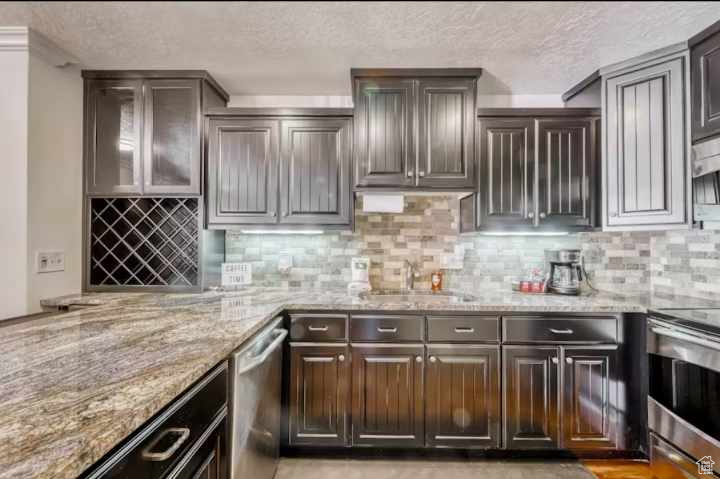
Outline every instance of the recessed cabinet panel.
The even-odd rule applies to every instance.
[[[716,33],[693,47],[691,53],[692,99],[692,137],[694,142],[718,135],[720,131],[720,34]]]
[[[480,172],[480,186],[478,194],[478,224],[483,227],[490,226],[532,226],[534,222],[533,180],[534,176],[534,136],[532,119],[504,119],[482,118],[479,122]]]
[[[200,152],[200,122],[201,118],[200,107],[200,80],[147,80],[145,84],[145,117],[144,122],[146,130],[144,159],[145,165],[145,193],[200,194],[201,157]]]
[[[346,118],[327,118],[321,119],[286,120],[281,123],[281,135],[282,149],[280,162],[282,207],[280,222],[291,224],[348,224],[350,220],[350,188],[351,120]]]
[[[86,89],[87,100],[86,123],[86,175],[87,193],[92,194],[142,193],[141,147],[142,135],[142,80],[95,80],[87,82]]]
[[[605,155],[607,184],[605,189],[607,215],[605,219],[605,227],[679,225],[688,223],[687,202],[688,163],[686,144],[686,110],[685,99],[686,77],[686,57],[679,57],[657,64],[606,78],[606,148]]]
[[[550,223],[556,226],[587,227],[592,226],[593,215],[591,198],[594,192],[591,179],[595,179],[595,119],[543,119],[537,121],[538,135],[538,225]]]
[[[298,445],[328,445],[343,446],[348,442],[346,433],[348,408],[350,372],[348,347],[344,345],[306,346],[291,344],[290,415],[290,443]]]
[[[383,446],[420,446],[424,444],[423,429],[423,375],[424,349],[422,345],[415,346],[387,345],[352,345],[353,428],[353,444]]]
[[[277,181],[277,160],[279,156],[279,122],[274,120],[218,119],[209,122],[208,201],[208,222],[217,224],[276,223]]]
[[[510,449],[555,449],[559,447],[558,426],[558,360],[559,352],[557,348],[547,348],[505,347],[503,353],[504,372],[505,428],[505,446]]]
[[[407,79],[384,79],[356,79],[355,118],[355,134],[356,186],[410,186],[415,184],[415,161],[414,108],[415,96],[414,81]]]
[[[566,348],[564,370],[564,447],[574,449],[616,448],[615,418],[617,405],[616,380],[610,375],[615,372],[616,347],[603,349],[599,348],[591,349]]]
[[[419,148],[418,185],[435,187],[472,187],[475,183],[474,173],[475,169],[474,125],[475,119],[475,80],[465,80],[452,78],[444,79],[419,80]]]
[[[425,401],[426,425],[426,441],[428,445],[452,447],[500,447],[500,423],[499,346],[428,346],[427,382]]]

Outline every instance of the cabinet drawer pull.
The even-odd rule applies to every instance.
[[[160,462],[169,459],[182,445],[190,436],[190,428],[168,428],[158,435],[142,452],[143,459],[155,462]],[[153,448],[164,438],[170,434],[177,434],[178,438],[166,450],[158,452],[152,452]]]
[[[419,363],[423,362],[423,360],[422,356],[416,356],[415,360],[418,364]]]
[[[573,362],[573,358],[567,357],[566,358],[566,363],[568,364],[572,364]]]
[[[567,335],[569,334],[573,334],[573,330],[568,328],[564,329],[559,329],[549,328],[550,331],[555,334],[563,334]]]
[[[472,333],[474,332],[474,328],[470,327],[455,327],[454,329],[455,333]]]
[[[556,357],[552,357],[551,360],[553,364],[558,364],[558,358]]]
[[[338,361],[340,362],[344,362],[345,360],[345,356],[342,354],[341,353],[338,357]]]
[[[308,330],[310,331],[317,332],[327,332],[328,330],[328,326],[326,325],[324,326],[308,326]]]
[[[414,175],[414,170],[408,170],[407,173],[407,177],[413,177]]]
[[[396,333],[397,331],[397,327],[388,328],[378,327],[377,326],[377,331],[381,333]]]
[[[430,355],[429,360],[431,363],[435,363],[437,360],[435,356],[431,356]]]

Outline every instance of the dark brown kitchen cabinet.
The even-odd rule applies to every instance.
[[[351,349],[352,359],[352,425],[353,445],[380,446],[422,446],[424,442],[423,379],[424,349],[422,345],[376,344],[353,344]]]
[[[476,189],[475,118],[477,79],[481,73],[480,69],[356,69],[352,70],[355,117],[355,187],[359,189],[388,188],[408,190],[459,189],[472,190]]]
[[[274,119],[214,118],[208,122],[208,170],[207,175],[208,191],[206,195],[208,207],[207,216],[209,224],[273,224],[277,222],[279,138],[280,132],[280,122]]]
[[[206,129],[208,137],[207,204],[208,208],[207,223],[209,228],[226,229],[240,226],[249,227],[296,229],[318,226],[328,229],[347,229],[353,225],[353,196],[351,184],[352,128],[352,111],[347,109],[310,109],[288,110],[283,109],[221,108],[212,110],[207,114]]]
[[[686,100],[688,81],[688,53],[686,45],[667,49],[600,70],[604,88],[603,134],[604,139],[603,168],[606,182],[603,188],[603,226],[604,230],[659,229],[687,229],[691,222],[690,180],[688,131],[689,109]]]
[[[82,72],[85,80],[85,145],[84,149],[86,193],[95,196],[138,195],[156,196],[167,195],[199,195],[202,191],[202,111],[206,106],[226,105],[228,96],[206,71],[130,70],[86,70]]]
[[[427,446],[475,448],[496,448],[500,446],[500,413],[499,346],[471,345],[433,345],[427,347],[427,357],[425,407],[426,441]]]
[[[199,194],[201,178],[201,85],[198,80],[172,79],[151,79],[144,82],[144,108],[144,193],[149,195],[166,193],[185,194]]]
[[[352,120],[348,118],[312,118],[308,119],[286,120],[281,122],[280,184],[281,200],[281,211],[280,224],[349,224],[351,215],[350,172],[351,164]]]
[[[564,399],[563,404],[563,447],[570,449],[594,449],[605,448],[612,449],[616,448],[615,413],[617,401],[617,380],[612,376],[616,371],[617,346],[606,347],[564,347],[563,384]]]
[[[478,144],[479,172],[478,193],[472,198],[464,198],[461,202],[461,232],[476,231],[580,231],[592,229],[596,222],[596,193],[600,179],[597,169],[599,110],[582,108],[526,109],[501,108],[480,110],[478,121]]]
[[[559,350],[555,347],[540,347],[506,346],[503,351],[503,365],[505,413],[505,447],[512,449],[557,449],[560,445],[558,426],[559,400],[558,395],[559,368]]]
[[[350,357],[348,345],[343,344],[307,345],[291,344],[291,363],[289,405],[289,442],[293,445],[344,446],[348,444],[348,424],[350,384]]]
[[[180,470],[176,471],[171,477],[179,479],[227,479],[228,475],[227,452],[227,419],[223,419],[209,434],[206,439],[195,453],[185,459],[185,463]]]
[[[480,180],[477,196],[478,228],[531,228],[534,223],[534,177],[535,167],[534,156],[535,140],[533,120],[528,118],[480,118],[478,122],[479,134],[479,148]]]
[[[462,187],[473,188],[475,184],[475,113],[476,79],[434,78],[418,80],[419,105],[418,110],[419,132],[417,185],[423,187]]]
[[[691,83],[692,111],[692,141],[696,142],[720,135],[720,21],[692,38],[689,42],[691,48],[690,53]]]
[[[590,118],[572,118],[568,119],[540,119],[536,121],[537,126],[538,190],[537,225],[550,224],[554,227],[588,228],[593,226],[594,211],[595,183],[598,177],[596,170],[596,130],[599,120]]]
[[[355,150],[356,186],[362,187],[375,186],[396,186],[409,187],[415,184],[416,153],[415,136],[415,84],[412,79],[396,78],[381,78],[377,79],[356,79],[354,84],[355,132]]]

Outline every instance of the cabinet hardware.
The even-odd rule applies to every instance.
[[[610,213],[610,217],[616,217],[618,216],[617,212],[613,212],[615,211],[611,212]]]
[[[344,362],[345,360],[345,356],[342,354],[341,353],[338,357],[338,361],[340,362]]]
[[[270,211],[269,214],[272,217],[276,217],[277,213],[274,211]]]
[[[308,326],[308,330],[311,331],[324,332],[328,331],[328,326]]]
[[[423,177],[425,176],[425,172],[423,171],[419,171],[418,174],[418,176],[422,178]]]
[[[549,328],[549,332],[550,331],[555,334],[573,334],[573,330],[568,328],[566,329],[559,329]]]
[[[558,358],[556,357],[552,357],[551,360],[553,364],[558,364]]]
[[[530,212],[527,214],[527,218],[531,219],[534,218],[534,212]]]
[[[546,213],[542,212],[541,212],[539,216],[540,216],[541,219],[545,219],[546,217]]]
[[[566,363],[568,364],[572,364],[573,362],[573,358],[567,357],[566,359]]]
[[[377,330],[378,332],[383,333],[396,333],[397,331],[397,327],[389,328],[378,327]]]
[[[414,170],[408,170],[407,173],[407,177],[413,177],[414,175]]]
[[[457,333],[472,333],[474,332],[474,328],[470,327],[455,327],[454,330]]]
[[[430,356],[429,360],[431,363],[435,363],[437,360],[438,359],[434,356]]]
[[[415,360],[417,363],[421,363],[423,360],[424,359],[420,356],[416,356]]]
[[[142,457],[146,460],[156,462],[161,462],[170,458],[182,445],[190,436],[190,428],[169,428],[161,432],[142,452]],[[153,448],[165,438],[168,434],[177,434],[178,438],[166,449],[160,452],[152,452]]]

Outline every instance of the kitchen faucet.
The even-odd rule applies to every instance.
[[[414,287],[414,279],[419,276],[416,263],[412,263],[405,259],[405,268],[403,278],[403,282],[402,289],[408,291],[412,291]]]

